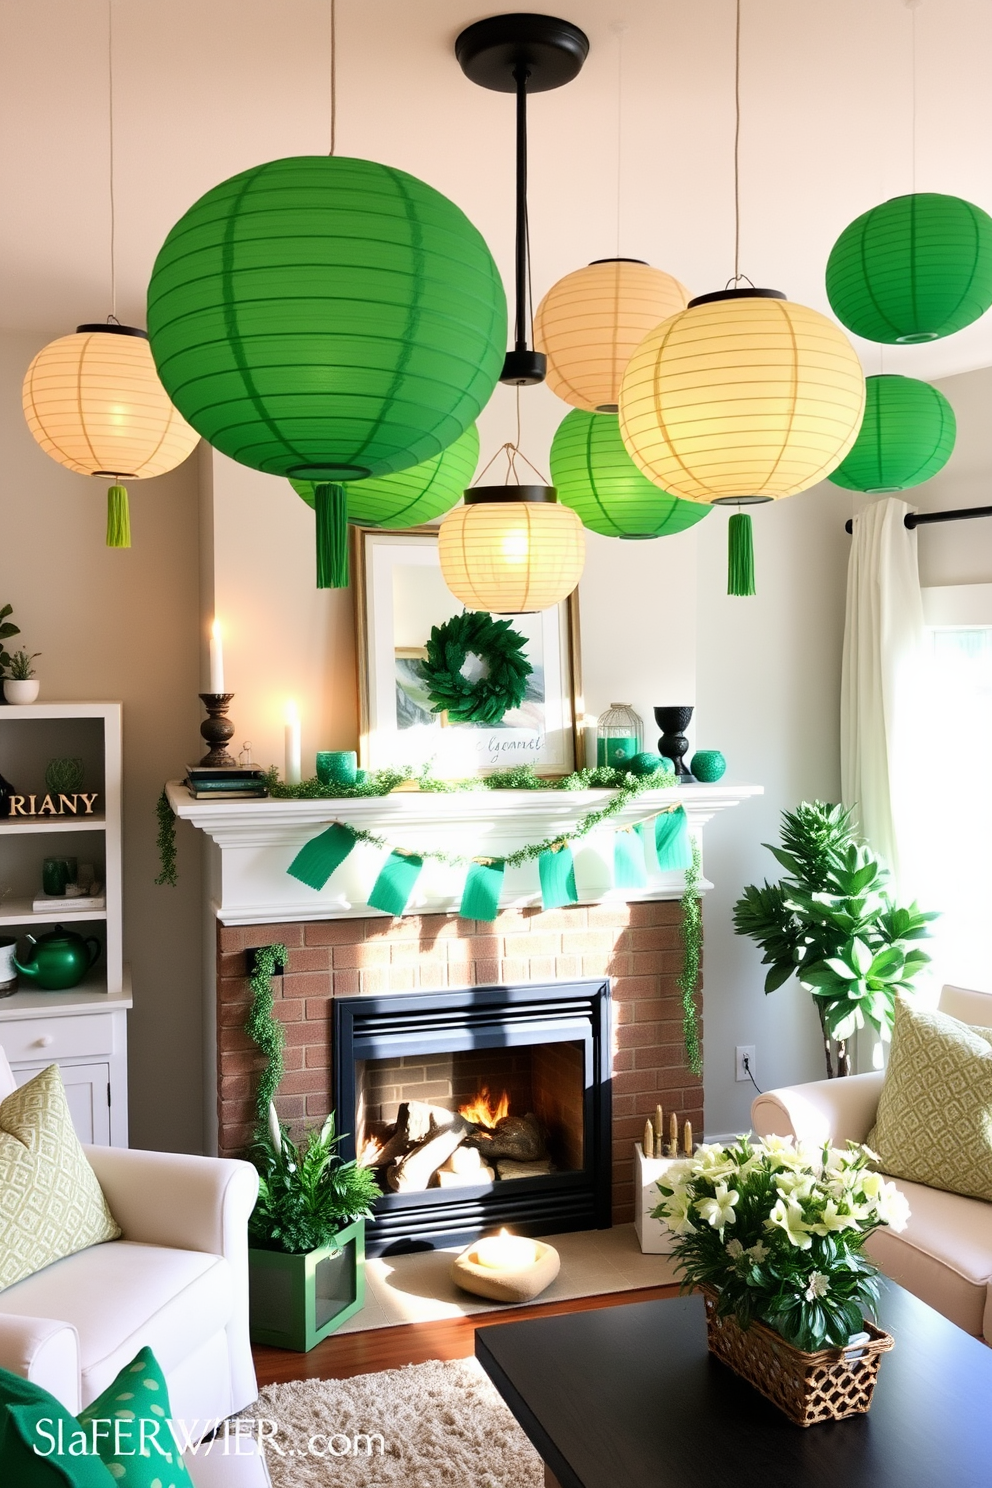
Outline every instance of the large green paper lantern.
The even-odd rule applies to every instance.
[[[463,435],[439,455],[408,469],[388,475],[345,485],[347,520],[366,526],[402,529],[432,521],[445,514],[460,500],[465,489],[470,483],[478,462],[480,442],[476,426],[472,425]],[[315,507],[314,482],[293,479],[290,484],[309,506]]]
[[[158,374],[178,410],[210,444],[240,463],[273,474],[330,483],[383,476],[439,455],[473,423],[492,393],[504,360],[507,304],[497,268],[482,236],[454,203],[415,176],[368,160],[305,155],[268,162],[226,180],[202,196],[172,228],[156,260],[149,289],[148,328]]]
[[[928,383],[903,376],[887,374],[867,377],[865,414],[858,437],[842,463],[828,476],[831,482],[843,488],[872,493],[894,492],[919,485],[937,473],[946,463],[954,448],[957,424],[952,407],[944,395]]]
[[[685,530],[703,519],[711,509],[708,505],[682,500],[664,491],[643,475],[630,457],[620,435],[618,414],[592,413],[576,408],[565,417],[555,434],[550,451],[551,478],[562,503],[572,508],[587,528],[610,538],[647,539],[670,535]]]
[[[925,342],[953,334],[979,318],[992,304],[992,218],[977,205],[958,197],[934,193],[916,193],[890,199],[860,216],[841,233],[830,254],[826,272],[826,291],[833,311],[848,329],[867,339],[886,344]]]

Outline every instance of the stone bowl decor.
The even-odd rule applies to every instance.
[[[463,1290],[475,1295],[510,1304],[518,1304],[530,1301],[546,1289],[557,1277],[560,1267],[560,1256],[553,1247],[539,1240],[527,1242],[532,1248],[532,1257],[521,1260],[509,1257],[504,1265],[484,1264],[479,1258],[479,1246],[486,1242],[474,1242],[452,1262],[451,1279]],[[517,1237],[510,1236],[507,1240],[515,1241]]]

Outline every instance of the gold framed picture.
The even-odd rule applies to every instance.
[[[430,630],[461,613],[464,608],[448,589],[440,571],[436,528],[426,527],[395,531],[353,527],[352,565],[359,681],[360,763],[365,770],[429,766],[438,778],[461,779],[529,762],[538,774],[553,777],[568,774],[585,762],[579,746],[582,720],[577,592],[549,611],[504,617],[527,639],[524,654],[533,667],[524,700],[495,726],[449,722],[446,715],[432,713],[421,666]],[[481,675],[482,662],[469,656],[465,676]]]

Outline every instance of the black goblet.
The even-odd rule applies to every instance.
[[[690,771],[683,763],[683,758],[689,747],[684,731],[688,726],[694,711],[693,707],[676,707],[655,707],[653,710],[655,721],[663,731],[658,743],[658,753],[672,760],[679,782],[691,782],[693,778]]]

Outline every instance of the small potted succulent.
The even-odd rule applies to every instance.
[[[9,704],[31,704],[37,699],[40,688],[40,682],[35,676],[31,663],[40,653],[27,653],[24,649],[11,654],[7,663],[3,685],[4,697]]]
[[[250,1333],[253,1342],[306,1352],[339,1327],[364,1305],[364,1224],[380,1191],[371,1168],[340,1158],[333,1111],[320,1128],[305,1132],[298,1144],[292,1141],[270,1102],[267,1129],[256,1138],[250,1153],[260,1177],[259,1199],[249,1222]]]
[[[852,1142],[847,1149],[794,1147],[792,1138],[768,1136],[758,1145],[741,1136],[732,1146],[702,1145],[692,1158],[672,1163],[658,1182],[661,1202],[652,1214],[666,1223],[675,1238],[671,1253],[683,1277],[683,1289],[703,1291],[710,1350],[802,1426],[868,1410],[881,1353],[892,1346],[892,1339],[864,1317],[875,1314],[879,1291],[878,1268],[862,1253],[866,1240],[881,1225],[903,1230],[910,1210],[904,1196],[873,1169],[874,1153]]]

